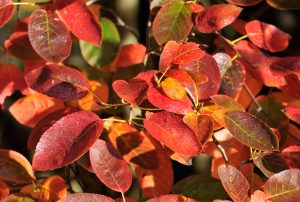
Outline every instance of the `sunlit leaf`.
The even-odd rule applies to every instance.
[[[38,92],[55,98],[66,100],[71,100],[78,99],[83,97],[87,94],[87,90],[89,86],[89,83],[86,77],[80,72],[72,68],[65,66],[54,64],[48,64],[50,65],[45,65],[35,69],[26,74],[25,75],[25,79],[29,87]]]
[[[94,45],[99,46],[101,42],[102,35],[100,26],[96,19],[96,16],[93,16],[93,15],[85,4],[83,0],[55,0],[54,2],[59,14],[67,25],[73,34],[79,38],[80,39],[90,43]]]
[[[14,12],[14,6],[12,0],[1,0],[0,3],[0,17],[1,15],[0,22],[0,28],[4,26],[12,17]]]
[[[8,150],[2,149],[0,151],[0,179],[7,181],[24,184],[25,183],[29,183],[33,180],[35,180],[34,172],[33,171],[31,166],[29,162],[24,156],[19,153],[12,150]]]
[[[283,51],[286,49],[289,44],[289,39],[290,41],[291,37],[289,34],[285,33],[278,28],[273,25],[266,23],[264,23],[258,20],[254,20],[249,22],[248,22],[245,27],[248,36],[251,41],[257,46],[272,52],[276,52]],[[277,42],[280,41],[280,43]]]
[[[100,46],[96,46],[89,43],[81,40],[80,43],[80,47],[82,55],[88,64],[94,67],[102,67],[106,65],[108,65],[114,60],[118,53],[120,46],[120,38],[119,33],[115,25],[110,19],[104,17],[100,19],[100,24],[102,28],[102,43]]]
[[[69,56],[71,52],[72,42],[71,36],[65,24],[61,21],[56,13],[50,10],[36,9],[32,14],[29,21],[28,28],[28,34],[31,44],[34,49],[41,57],[47,61],[51,62],[56,63],[60,62],[64,60]]]
[[[110,197],[98,194],[86,193],[77,193],[69,195],[67,197],[59,201],[60,202],[93,202],[113,202],[115,201],[111,198]]]
[[[148,132],[156,139],[174,151],[184,155],[191,156],[198,155],[201,150],[201,145],[198,141],[193,131],[184,123],[180,117],[173,114],[169,112],[159,112],[149,115],[144,121],[144,125]]]
[[[200,32],[207,33],[218,31],[235,21],[236,18],[238,17],[242,10],[242,8],[233,5],[227,4],[216,4],[218,5],[213,5],[207,8],[201,12],[196,16],[196,24],[197,28]]]
[[[173,100],[179,100],[183,99],[186,95],[186,91],[184,87],[180,82],[180,81],[174,78],[166,78],[165,80],[161,82],[161,85],[164,92],[167,96]]]
[[[246,145],[255,149],[266,151],[273,151],[278,150],[278,139],[268,126],[250,114],[245,112],[239,111],[230,111],[225,113],[224,118],[226,127],[232,134],[236,138],[241,142]]]
[[[248,194],[250,187],[250,186],[247,180],[243,175],[238,169],[234,167],[229,165],[224,164],[220,166],[219,165],[218,173],[224,188],[233,200],[235,202],[249,202],[250,200]]]
[[[188,35],[192,29],[191,10],[187,7],[183,1],[179,0],[175,0],[170,2],[162,7],[156,16],[153,22],[153,26],[152,28],[154,37],[159,44],[163,44],[171,40],[177,41],[181,41],[185,39]],[[178,31],[179,26],[181,31]]]
[[[293,201],[297,201],[300,197],[300,170],[298,169],[289,169],[291,170],[286,170],[274,175],[265,183],[264,188],[264,192],[268,195],[267,199],[272,200],[272,202],[280,202]]]
[[[64,107],[64,101],[52,98],[51,98],[42,94],[36,93],[29,95],[20,99],[13,104],[9,109],[10,113],[13,115],[16,120],[22,124],[30,127],[34,127],[38,122],[49,114],[55,111]]]
[[[126,162],[119,153],[113,146],[106,142],[102,140],[97,140],[90,150],[90,156],[91,164],[97,176],[105,185],[114,190],[123,193],[128,190],[132,182],[132,176],[129,168]]]
[[[133,79],[128,81],[122,80],[117,80],[113,82],[112,86],[114,90],[118,96],[126,101],[131,104],[137,106],[141,104],[147,97],[148,89],[148,85],[146,82],[146,81],[139,79]]]
[[[33,130],[31,135],[36,134],[42,134],[35,149],[35,153],[33,159],[33,166],[35,170],[51,170],[56,169],[71,163],[78,159],[86,152],[87,152],[100,135],[103,129],[103,122],[96,114],[86,111],[70,111],[66,116],[60,116],[63,114],[63,110],[59,110],[54,112],[37,124],[36,128]]]

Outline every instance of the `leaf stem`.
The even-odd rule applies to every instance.
[[[122,123],[126,123],[127,121],[126,120],[111,118],[107,118],[105,119],[101,119],[104,121],[113,121]]]
[[[217,147],[221,153],[226,164],[229,164],[229,162],[225,149],[223,147],[216,138],[214,134],[213,133],[212,138],[214,143]]]
[[[258,108],[257,111],[260,112],[262,111],[262,107],[261,106],[258,102],[253,94],[245,82],[243,85],[244,88],[247,92]]]
[[[123,192],[121,192],[121,194],[123,202],[126,202],[126,200]]]
[[[169,65],[164,71],[161,76],[158,80],[157,83],[159,87],[162,79],[170,68],[171,68],[171,65]]]
[[[233,44],[235,44],[242,40],[249,37],[247,36],[249,35],[244,35],[230,42]]]

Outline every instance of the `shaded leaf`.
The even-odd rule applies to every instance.
[[[243,85],[245,82],[246,77],[246,73],[243,64],[236,60],[232,62],[230,56],[224,53],[218,53],[213,56],[217,63],[221,74],[222,79],[219,91],[220,94],[224,94],[229,96],[236,99],[242,89]]]
[[[201,151],[201,146],[192,130],[184,123],[180,117],[173,114],[169,112],[159,112],[147,116],[144,121],[144,125],[148,132],[156,139],[174,151],[184,155],[191,156],[198,155]]]
[[[79,38],[80,39],[90,43],[94,45],[99,46],[101,42],[102,35],[100,26],[96,19],[96,16],[94,16],[85,4],[86,3],[82,0],[56,0],[54,2],[59,14],[62,18],[73,34]]]
[[[12,150],[8,150],[2,149],[0,151],[0,178],[6,181],[24,184],[25,183],[29,183],[33,180],[35,180],[35,178],[34,173],[30,164],[26,158],[21,154]]]
[[[253,193],[257,190],[261,188],[264,184],[265,182],[259,175],[255,173],[254,168],[255,170],[255,164],[251,162],[249,163],[247,163],[241,166],[239,170],[243,173],[244,176],[248,181],[250,185],[250,189],[251,193]]]
[[[0,17],[1,15],[0,22],[0,28],[4,26],[12,17],[14,12],[14,6],[12,0],[1,0],[0,5]]]
[[[16,120],[22,124],[30,127],[34,127],[38,122],[49,114],[59,109],[64,108],[64,103],[62,100],[58,100],[38,93],[34,93],[34,94],[29,95],[20,99],[13,104],[9,109],[10,113],[13,115]]]
[[[76,194],[72,194],[61,200],[59,202],[92,202],[100,202],[98,201],[105,202],[113,202],[115,201],[111,198],[110,197],[98,194],[86,193],[74,193]]]
[[[226,127],[232,134],[235,138],[244,144],[255,149],[267,151],[273,151],[278,150],[278,139],[268,126],[250,114],[245,112],[239,111],[230,111],[225,113],[224,118]]]
[[[251,6],[259,3],[263,1],[261,0],[228,0],[226,1],[232,4],[234,4],[240,6]]]
[[[246,31],[249,38],[255,45],[259,47],[267,50],[272,52],[276,52],[283,51],[288,47],[291,37],[289,34],[285,33],[278,28],[273,25],[266,23],[264,23],[258,20],[255,20],[248,22],[245,26]],[[280,43],[277,42],[280,41]]]
[[[242,8],[233,5],[227,4],[219,4],[217,5],[213,5],[207,8],[201,12],[196,16],[195,23],[197,28],[200,32],[207,33],[218,31],[235,21],[237,17],[238,17],[242,10]]]
[[[110,19],[102,17],[104,18],[100,18],[100,25],[102,29],[102,44],[97,46],[91,44],[87,42],[80,40],[80,49],[83,57],[88,64],[94,67],[102,67],[108,65],[114,60],[118,53],[120,45],[120,38],[119,33],[116,27]]]
[[[0,201],[4,201],[5,197],[6,199],[9,194],[9,188],[7,184],[4,182],[6,181],[0,180]]]
[[[192,11],[186,6],[184,2],[180,0],[174,0],[163,6],[158,13],[155,18],[153,22],[153,26],[152,28],[153,34],[156,40],[160,45],[165,43],[171,40],[177,41],[181,41],[185,39],[191,31],[193,24],[191,18]],[[178,31],[179,26],[181,31],[179,33]]]
[[[223,185],[223,186],[234,202],[249,202],[250,200],[248,194],[250,187],[250,186],[247,180],[243,175],[238,169],[234,167],[229,165],[224,164],[220,166],[219,166],[218,170],[219,176]]]
[[[8,196],[5,200],[5,202],[21,202],[19,201],[24,202],[35,202],[35,200],[31,198],[24,196],[23,196],[16,194],[12,194]]]
[[[197,200],[203,202],[210,202],[217,198],[224,199],[228,198],[228,196],[222,185],[220,181],[213,178],[208,174],[196,174],[198,175],[193,175],[183,179],[175,184],[172,190],[172,193],[183,195]]]
[[[45,65],[35,69],[25,74],[25,79],[29,87],[38,92],[55,98],[66,100],[71,100],[78,99],[83,97],[87,94],[87,90],[89,86],[89,83],[86,77],[79,71],[69,67],[55,64],[48,64],[50,65]]]
[[[64,60],[69,56],[71,52],[72,42],[71,36],[65,24],[61,21],[56,13],[50,10],[36,9],[31,15],[28,26],[28,34],[31,44],[34,49],[41,57],[47,61],[51,62],[56,63],[60,62]]]
[[[113,146],[102,140],[97,140],[91,148],[89,153],[92,167],[95,172],[97,176],[105,185],[114,190],[122,193],[126,192],[129,188],[132,182],[132,176],[129,168],[126,162],[119,153]]]
[[[278,9],[283,10],[287,10],[300,9],[300,2],[296,0],[266,0],[267,3],[271,6]]]
[[[264,188],[264,192],[269,196],[266,198],[272,200],[272,202],[276,202],[297,201],[300,197],[300,170],[298,169],[289,169],[291,170],[286,170],[274,175],[265,183]]]
[[[170,195],[164,195],[154,198],[148,200],[145,202],[176,202],[180,201],[189,202],[197,202],[197,201],[191,198],[188,198],[184,196],[172,194],[168,194]]]
[[[142,132],[140,132],[135,128],[127,123],[116,123],[111,126],[108,136],[110,140],[114,146],[120,153],[126,161],[136,167],[140,167],[144,169],[148,169],[150,170],[158,168],[158,161],[157,152],[155,147],[146,135]]]
[[[71,111],[68,113],[59,110],[54,112],[38,123],[38,124],[32,133],[36,130],[41,130],[34,132],[42,135],[38,142],[33,159],[33,166],[35,170],[53,170],[69,164],[81,157],[84,153],[88,151],[95,141],[97,140],[103,129],[103,122],[96,114],[86,111]],[[60,115],[65,113],[65,116]]]
[[[232,110],[245,111],[244,107],[238,103],[239,102],[233,100],[232,98],[225,95],[213,95],[212,97],[211,95],[211,99],[215,102],[214,103],[217,105],[223,108],[230,110]]]
[[[209,139],[212,135],[214,130],[213,125],[213,123],[210,117],[205,115],[200,115],[193,113],[187,113],[183,118],[183,122],[192,129],[197,138],[200,145],[204,145]]]
[[[299,78],[300,76],[300,57],[294,56],[288,56],[286,57],[273,59],[271,66],[271,71],[273,75],[277,77],[277,76],[284,77],[290,74],[296,74]]]
[[[300,101],[298,100],[296,100],[291,102],[285,107],[284,112],[289,118],[299,124],[300,124]]]
[[[146,81],[139,79],[132,79],[129,81],[121,80],[117,80],[113,82],[112,86],[114,90],[118,96],[126,101],[131,104],[137,106],[141,104],[147,97],[148,89],[148,85],[146,82]]]
[[[193,112],[193,104],[191,100],[190,100],[187,95],[186,97],[180,100],[173,100],[166,96],[162,90],[163,89],[152,87],[151,89],[150,87],[148,94],[148,98],[149,102],[160,109],[162,109],[171,112],[181,114],[186,114],[190,112]]]

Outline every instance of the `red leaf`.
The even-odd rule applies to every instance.
[[[148,98],[149,102],[160,109],[162,109],[171,112],[181,114],[186,114],[190,112],[193,112],[193,105],[190,99],[189,99],[187,95],[186,97],[180,100],[173,100],[165,95],[162,90],[162,89],[157,88],[153,87],[149,89]]]
[[[71,100],[78,99],[83,97],[87,94],[87,90],[89,86],[89,83],[86,77],[80,72],[76,70],[69,67],[55,64],[49,64],[36,68],[25,75],[26,81],[29,87],[36,91],[49,96],[52,97],[65,100]]]
[[[36,9],[31,15],[28,26],[28,34],[31,44],[34,49],[41,57],[47,61],[51,62],[56,63],[60,62],[64,60],[69,56],[71,52],[72,42],[71,36],[66,26],[59,18],[57,14],[50,10]]]
[[[184,65],[180,65],[179,69],[181,69],[194,74],[205,74],[208,78],[208,82],[201,84],[197,86],[198,90],[199,99],[206,99],[210,98],[210,96],[217,94],[218,91],[221,83],[221,77],[219,69],[217,64],[213,57],[208,54],[205,54],[201,59],[194,61]]]
[[[191,198],[188,198],[184,196],[174,194],[170,194],[168,195],[164,195],[154,198],[148,200],[145,202],[182,202],[180,201],[189,202],[197,202],[197,201]]]
[[[69,164],[81,157],[84,153],[88,151],[93,144],[98,138],[102,131],[103,127],[103,122],[96,114],[86,111],[73,111],[63,117],[59,115],[64,111],[60,110],[51,114],[41,121],[36,127],[42,135],[37,145],[33,159],[33,166],[35,170],[53,170]]]
[[[114,64],[117,68],[122,67],[128,67],[137,64],[143,63],[145,58],[146,53],[146,49],[144,45],[140,44],[129,44],[122,46],[120,50],[116,60],[114,63]]]
[[[273,25],[266,23],[261,22],[258,20],[255,20],[248,22],[245,27],[248,36],[251,41],[257,46],[272,52],[277,52],[285,50],[288,47],[291,36],[288,34],[283,32],[279,29]]]
[[[145,71],[140,73],[135,77],[134,78],[136,79],[140,79],[146,81],[146,82],[150,88],[151,87],[156,86],[156,83],[154,79],[154,76],[160,72],[156,70],[148,70],[150,71]]]
[[[124,80],[117,80],[113,82],[112,86],[117,95],[121,98],[133,105],[137,106],[141,104],[147,97],[148,87],[148,83],[147,85],[146,81],[139,79],[133,79],[129,81],[128,82]]]
[[[233,200],[235,202],[249,202],[250,200],[248,193],[250,186],[247,180],[239,170],[232,166],[223,164],[224,165],[219,166],[218,173],[224,188]]]
[[[147,116],[144,121],[144,125],[148,132],[156,139],[174,151],[187,156],[194,156],[200,154],[201,150],[201,144],[199,143],[197,138],[193,131],[186,125],[180,117],[173,114],[169,112],[159,112]]]
[[[13,115],[16,120],[22,124],[30,127],[34,127],[38,122],[49,114],[59,109],[64,108],[64,102],[61,100],[54,99],[44,95],[38,93],[34,93],[34,94],[24,97],[15,102],[9,109],[10,113]]]
[[[25,183],[29,183],[33,180],[35,180],[35,178],[34,173],[30,164],[26,158],[21,154],[12,150],[8,150],[2,149],[0,151],[0,179],[2,179],[6,181],[24,184]]]
[[[8,65],[0,69],[0,105],[2,105],[3,104],[6,97],[12,95],[12,93],[16,90],[23,91],[27,89],[27,87],[21,71],[16,67],[13,65]],[[0,65],[1,67],[1,63]]]
[[[86,193],[74,193],[76,194],[72,194],[63,199],[62,198],[59,202],[92,202],[114,202],[114,200],[107,196],[102,195],[98,194]]]
[[[299,76],[298,76],[295,74],[290,74],[284,77],[285,81],[285,84],[281,86],[277,87],[280,89],[284,92],[288,94],[297,99],[300,99],[300,92],[298,86],[300,86],[300,81]]]
[[[300,100],[297,100],[290,102],[284,110],[285,114],[292,120],[299,124],[300,124]]]
[[[233,5],[227,4],[219,4],[217,5],[213,5],[207,8],[196,16],[196,24],[197,28],[200,32],[207,33],[218,31],[235,21],[240,14],[242,10],[242,8]]]
[[[102,35],[101,28],[95,17],[90,11],[83,0],[55,0],[55,5],[58,10],[59,15],[60,15],[71,31],[72,33],[80,39],[90,43],[97,46],[100,46]]]
[[[6,181],[0,180],[0,201],[4,201],[4,199],[6,199],[9,194],[9,188],[7,184],[4,182]]]
[[[281,155],[284,159],[286,163],[289,167],[290,168],[295,168],[300,169],[300,160],[299,162],[300,156],[300,146],[289,146],[291,147],[286,147],[286,148],[282,150]]]
[[[14,12],[14,6],[12,0],[1,0],[0,3],[0,17],[1,15],[0,22],[0,28],[4,26],[12,17]]]
[[[156,151],[158,159],[157,166],[159,166],[155,169],[147,170],[149,169],[144,169],[140,167],[136,167],[135,171],[141,188],[144,195],[149,197],[153,197],[161,195],[170,193],[174,181],[172,164],[170,158],[165,154],[164,150],[156,145]]]
[[[161,54],[159,62],[159,70],[162,71],[163,71],[172,64],[173,59],[176,54],[177,51],[180,45],[174,41],[168,41],[164,47],[164,48]]]
[[[228,0],[226,1],[232,4],[234,4],[240,6],[251,6],[259,3],[263,1],[261,0]]]
[[[232,98],[225,95],[213,95],[215,96],[211,96],[211,98],[214,102],[217,105],[223,108],[230,110],[234,110],[245,111],[244,107],[237,102],[232,99]]]
[[[289,57],[279,58],[275,59],[271,65],[271,71],[274,76],[279,77],[277,76],[284,77],[290,74],[296,74],[300,79],[300,57],[294,56],[287,56]]]
[[[105,185],[114,190],[122,193],[126,192],[129,188],[132,182],[132,176],[129,168],[126,161],[122,157],[120,154],[113,146],[102,140],[97,140],[91,148],[89,153],[92,167],[95,172],[97,176]]]

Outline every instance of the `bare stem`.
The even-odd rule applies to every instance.
[[[223,159],[224,159],[226,164],[229,164],[229,161],[226,153],[225,150],[216,138],[215,135],[212,135],[212,138],[214,143],[217,147],[221,153],[223,157]]]

